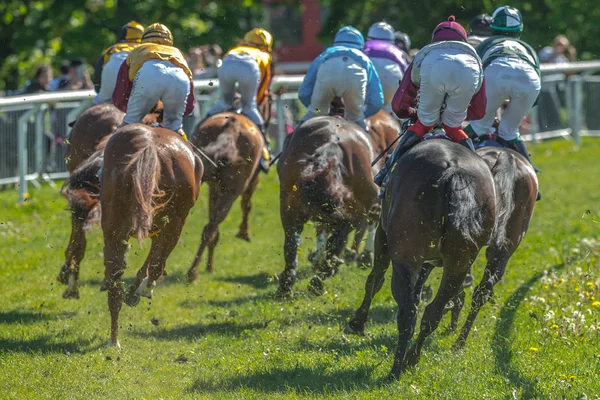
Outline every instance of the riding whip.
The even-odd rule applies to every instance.
[[[218,165],[204,152],[199,148],[192,143],[193,142],[188,142],[192,147],[195,150],[201,155],[208,161],[216,168],[218,168]]]

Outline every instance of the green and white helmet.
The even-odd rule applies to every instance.
[[[508,6],[502,6],[495,10],[492,16],[492,22],[490,27],[494,31],[504,32],[519,33],[523,31],[523,22],[521,14],[519,10],[515,8]]]

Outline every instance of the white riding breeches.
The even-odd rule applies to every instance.
[[[398,64],[391,60],[384,58],[373,57],[371,60],[379,76],[384,96],[384,104],[383,109],[391,113],[392,112],[391,103],[394,96],[399,87],[404,75],[401,68]]]
[[[145,62],[136,74],[127,107],[127,112],[123,123],[140,123],[147,113],[161,100],[164,104],[163,127],[176,131],[182,127],[182,122],[190,89],[190,81],[184,70],[168,61],[156,60],[150,60]]]
[[[120,52],[118,53],[114,53],[103,67],[101,77],[101,85],[98,94],[92,101],[92,105],[105,104],[112,104],[112,97],[116,84],[119,71],[122,64],[126,59],[129,53],[130,52]]]
[[[328,115],[331,102],[336,96],[343,100],[345,108],[345,118],[356,123],[364,129],[368,130],[364,118],[364,114],[367,80],[367,71],[351,58],[345,57],[334,57],[327,60],[322,63],[318,70],[310,104],[306,113],[302,119],[304,121],[315,116],[322,115]]]
[[[510,100],[502,115],[498,129],[498,133],[501,138],[507,141],[519,138],[519,126],[535,102],[539,94],[541,86],[540,79],[533,67],[523,60],[511,58],[497,58],[485,70],[487,106],[485,116],[480,120],[470,122],[472,128],[478,136],[493,133],[493,124],[497,111],[506,100]]]
[[[436,126],[440,121],[440,116],[444,102],[445,108],[441,117],[441,122],[452,128],[461,126],[466,117],[468,107],[473,96],[480,85],[481,73],[479,62],[475,57],[455,49],[437,49],[430,52],[423,60],[420,72],[420,98],[417,113],[420,121],[426,126]]]
[[[220,98],[208,111],[208,115],[212,115],[229,110],[233,107],[233,101],[235,96],[236,86],[236,82],[238,85],[237,89],[241,96],[242,113],[248,117],[258,126],[264,126],[264,120],[257,107],[257,92],[260,84],[261,74],[257,61],[249,55],[238,53],[233,53],[226,56],[217,72],[219,81],[219,85]]]

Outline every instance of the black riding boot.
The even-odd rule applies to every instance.
[[[525,144],[522,140],[518,139],[519,140],[507,141],[505,142],[508,147],[516,151],[524,157],[530,164],[533,168],[536,173],[540,172],[540,170],[534,166],[531,160],[527,149]],[[536,201],[540,201],[542,197],[540,191],[538,190]]]
[[[374,181],[376,184],[384,189],[387,185],[387,179],[385,179],[394,163],[407,151],[413,146],[420,141],[420,137],[413,131],[407,130],[396,147],[391,154],[386,160],[385,166],[382,168],[374,178]]]
[[[458,143],[465,147],[474,152],[475,152],[475,150],[474,145],[471,138],[466,138]]]

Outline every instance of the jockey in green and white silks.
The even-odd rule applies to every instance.
[[[491,28],[494,36],[487,39],[476,48],[483,62],[486,85],[487,106],[485,115],[482,119],[470,122],[467,132],[471,135],[475,134],[479,136],[486,135],[494,132],[493,126],[497,110],[506,100],[510,100],[502,116],[498,130],[500,141],[520,153],[529,160],[529,155],[526,148],[519,135],[519,127],[521,122],[536,102],[540,91],[540,72],[539,61],[535,51],[526,43],[519,38],[523,30],[523,24],[520,12],[514,8],[506,6],[498,8],[494,13]]]

